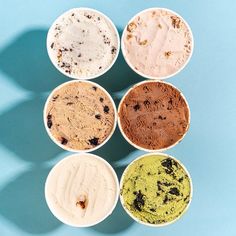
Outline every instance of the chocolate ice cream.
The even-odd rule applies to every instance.
[[[171,85],[167,83],[158,81],[146,81],[136,85],[129,90],[121,102],[119,108],[119,126],[130,143],[138,147],[149,150],[159,150],[168,148],[180,141],[188,130],[190,121],[190,111],[187,103],[181,92]]]

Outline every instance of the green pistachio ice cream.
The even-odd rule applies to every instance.
[[[125,209],[134,217],[143,222],[146,223],[158,225],[172,222],[183,214],[189,204],[191,197],[191,181],[189,176],[183,166],[172,157],[162,154],[149,154],[138,159],[128,166],[123,175],[121,185],[121,200]]]

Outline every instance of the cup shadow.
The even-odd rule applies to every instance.
[[[42,234],[56,229],[60,224],[51,214],[46,205],[44,198],[44,182],[48,173],[48,169],[43,168],[39,165],[49,160],[63,151],[52,142],[47,134],[43,124],[43,107],[46,99],[42,97],[44,92],[51,90],[63,82],[68,81],[68,78],[63,75],[54,68],[49,59],[46,50],[46,37],[47,31],[44,29],[33,29],[23,33],[1,51],[0,52],[0,69],[12,80],[19,86],[31,92],[31,97],[9,109],[0,115],[0,130],[4,135],[0,135],[0,143],[13,152],[21,159],[38,165],[19,176],[3,188],[0,192],[0,214],[4,216],[26,232],[37,234]],[[113,97],[117,106],[125,88],[144,79],[133,72],[125,62],[120,51],[119,56],[114,66],[106,74],[94,80],[106,88]],[[114,166],[119,177],[123,171],[124,167],[116,167],[115,163],[128,155],[135,150],[122,136],[117,126],[112,138],[101,148],[94,152],[108,161]],[[89,229],[106,234],[111,234],[121,232],[131,226],[133,222],[118,202],[118,204],[112,215],[103,222]]]
[[[50,61],[47,52],[46,47],[46,43],[47,29],[31,29],[23,33],[14,39],[14,41],[9,43],[0,53],[0,69],[6,74],[17,84],[21,87],[25,89],[36,93],[48,91],[52,89],[56,86],[69,79],[56,70]]]
[[[54,230],[62,224],[50,213],[46,203],[44,196],[44,183],[46,179],[49,169],[39,167],[37,168],[33,168],[23,173],[18,176],[4,187],[0,192],[0,214],[12,222],[18,227],[26,232],[34,234],[43,234],[50,231]]]
[[[0,130],[4,135],[0,135],[0,141],[5,147],[14,152],[17,156],[26,161],[36,163],[41,163],[45,161],[49,160],[58,154],[63,151],[52,142],[48,136],[45,129],[43,122],[43,110],[45,99],[39,96],[35,96],[28,100],[26,100],[7,111],[4,114],[0,115]]]

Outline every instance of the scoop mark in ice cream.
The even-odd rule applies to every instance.
[[[67,157],[53,168],[48,177],[46,184],[46,196],[47,202],[51,210],[53,210],[54,215],[63,220],[65,223],[77,226],[84,226],[96,223],[104,218],[112,209],[117,199],[118,185],[114,174],[108,166],[101,160],[90,154],[77,154],[72,156]]]
[[[190,118],[188,106],[185,100],[180,92],[172,86],[166,83],[156,81],[158,82],[146,82],[133,87],[125,96],[119,106],[119,112],[120,126],[124,134],[131,142],[140,147],[150,150],[155,150],[167,148],[181,140],[188,129]],[[168,169],[165,171],[169,172],[172,171]]]
[[[104,71],[111,65],[117,54],[117,50],[119,43],[117,33],[110,21],[101,14],[92,10],[78,9],[68,11],[58,18],[54,24],[50,29],[48,35],[48,46],[50,57],[55,64],[65,72],[76,78],[82,78],[96,75]]]
[[[88,150],[103,143],[109,136],[112,131],[115,124],[115,111],[113,107],[113,103],[111,99],[100,87],[85,81],[79,82],[78,81],[66,84],[56,89],[49,99],[47,104],[46,113],[47,114],[46,121],[49,131],[56,140],[67,147],[76,150]],[[104,106],[103,101],[106,105]]]
[[[129,24],[123,34],[122,41],[123,39],[123,52],[126,59],[131,66],[133,68],[147,77],[162,78],[172,75],[180,70],[187,62],[192,52],[193,42],[191,31],[183,19],[170,11],[162,9],[155,9],[142,12],[135,16]]]
[[[121,197],[124,207],[136,218],[144,222],[152,224],[158,224],[170,222],[182,215],[189,203],[191,192],[191,186],[189,177],[183,167],[173,159],[162,155],[152,154],[154,155],[149,154],[135,161],[126,169],[122,178],[121,187]],[[165,169],[172,169],[173,174],[167,174]],[[177,181],[181,178],[183,179],[181,182]]]

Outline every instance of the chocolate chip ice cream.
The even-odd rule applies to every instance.
[[[100,86],[94,83],[86,81],[71,81],[64,84],[55,89],[49,97],[45,106],[45,110],[44,119],[47,130],[50,135],[56,143],[59,143],[62,147],[76,151],[81,150],[90,150],[99,146],[109,138],[114,131],[116,120],[116,114],[114,102],[107,92]]]
[[[68,11],[58,17],[51,27],[48,33],[47,44],[48,52],[52,62],[60,71],[73,78],[84,79],[93,78],[106,72],[116,59],[119,52],[119,37],[116,28],[109,18],[96,10],[85,8],[76,8]]]

